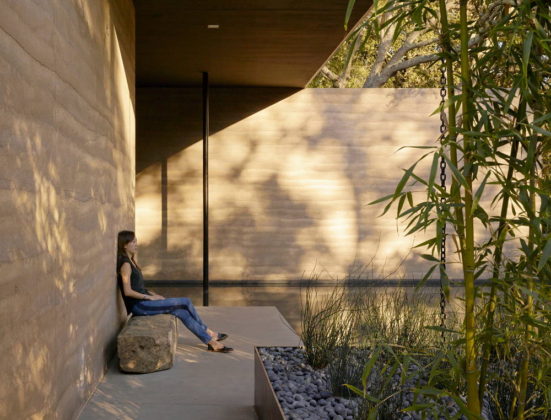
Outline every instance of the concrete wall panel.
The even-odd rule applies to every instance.
[[[394,220],[395,211],[378,218],[383,206],[367,206],[369,202],[392,192],[402,175],[402,168],[409,167],[417,158],[419,151],[397,149],[410,145],[435,145],[439,134],[439,116],[431,116],[439,101],[437,89],[318,89],[290,90],[242,88],[211,88],[210,185],[210,280],[294,281],[315,272],[327,280],[349,276],[367,278],[420,278],[428,267],[416,252],[409,252],[414,242],[421,242],[424,236],[406,237]],[[199,90],[140,88],[138,92],[137,179],[136,200],[137,230],[141,242],[140,253],[146,277],[155,280],[200,280],[202,276],[202,183],[201,100]]]
[[[0,18],[0,235],[0,261],[2,294],[0,298],[0,338],[2,380],[0,384],[0,419],[74,419],[104,372],[108,358],[112,354],[114,337],[122,321],[122,308],[116,291],[115,272],[116,232],[123,228],[132,228],[134,223],[134,59],[134,9],[131,0],[107,0],[88,2],[60,0],[32,1],[28,0],[14,1],[2,0]]]

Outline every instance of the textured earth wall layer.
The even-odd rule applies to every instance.
[[[122,309],[116,293],[115,271],[116,231],[134,226],[135,88],[134,8],[131,0],[78,1],[74,0],[0,0],[0,266],[1,270],[0,319],[0,419],[70,419],[75,417],[103,374],[108,358],[112,355],[114,338],[122,321]]]
[[[404,172],[427,150],[413,149],[404,146],[437,146],[440,122],[437,114],[431,115],[439,103],[438,89],[338,89],[212,88],[210,97],[211,135],[209,141],[209,223],[210,279],[228,281],[293,282],[312,275],[327,281],[348,277],[367,279],[421,279],[428,266],[419,249],[411,251],[412,245],[423,241],[423,235],[404,236],[404,226],[397,226],[394,210],[379,218],[384,205],[369,206],[370,202],[393,192]],[[201,89],[139,88],[138,93],[136,219],[141,259],[147,279],[155,280],[202,280],[203,258]],[[428,174],[431,158],[418,165],[419,170]],[[451,276],[458,276],[450,254]]]

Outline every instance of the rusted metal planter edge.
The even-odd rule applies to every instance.
[[[285,420],[286,417],[278,400],[259,353],[258,348],[267,348],[264,346],[259,347],[255,346],[254,348],[255,380],[255,385],[254,406],[259,420]]]

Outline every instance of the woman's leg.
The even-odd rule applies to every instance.
[[[206,329],[191,316],[189,311],[185,309],[177,309],[171,313],[179,318],[186,327],[204,343],[207,344],[213,340],[210,334],[207,333]]]
[[[176,298],[168,298],[160,300],[152,301],[140,301],[138,305],[146,306],[148,310],[157,311],[157,310],[161,311],[165,310],[168,312],[157,312],[160,313],[171,313],[168,311],[175,309],[186,309],[197,323],[198,322],[206,331],[207,327],[206,325],[202,320],[196,310],[190,299],[185,297],[180,297]]]
[[[178,305],[183,305],[184,308],[188,311],[195,321],[201,325],[205,330],[207,330],[207,326],[202,320],[196,310],[191,300],[191,299],[184,297],[181,297],[177,298],[172,298],[166,299],[164,300],[169,300],[173,299]]]
[[[166,299],[153,301],[141,301],[135,304],[132,311],[135,315],[142,316],[161,314],[172,314],[178,317],[190,331],[196,335],[202,342],[207,343],[211,341],[212,337],[207,331],[207,327],[200,318],[191,302],[189,298],[170,298]]]

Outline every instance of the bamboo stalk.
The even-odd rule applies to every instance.
[[[472,211],[473,205],[473,197],[472,188],[473,180],[471,164],[472,141],[469,135],[463,135],[465,153],[464,154],[464,174],[467,186],[464,193],[465,215],[465,247],[463,263],[465,298],[465,372],[467,387],[467,407],[476,416],[469,416],[474,419],[481,414],[478,387],[477,355],[475,343],[476,326],[475,321],[475,297],[474,274],[475,265],[474,244],[474,223]],[[463,117],[463,129],[470,132],[472,116],[471,107],[472,95],[471,88],[470,65],[468,50],[468,39],[467,6],[468,0],[460,0],[460,34],[461,56],[462,99]]]
[[[531,355],[530,350],[530,339],[533,328],[528,323],[525,327],[524,340],[524,350],[520,366],[518,378],[518,386],[519,392],[517,410],[517,420],[524,420],[529,372],[529,363]],[[532,221],[529,226],[528,243],[530,254],[527,263],[527,270],[528,274],[527,287],[529,291],[526,297],[526,312],[529,319],[533,314],[533,298],[531,293],[534,288],[534,283],[533,279],[536,272],[535,268],[534,253],[535,240],[534,239],[535,233]],[[536,165],[535,163],[530,167],[529,182],[530,188],[529,213],[529,217],[532,218],[535,212],[536,207],[535,178],[536,174],[535,171]],[[531,135],[529,148],[536,154],[536,135]]]
[[[452,49],[450,37],[447,10],[445,0],[439,0],[439,4],[442,28],[442,48],[447,54],[446,66],[448,101],[448,136],[450,147],[450,160],[455,167],[458,167],[457,146],[457,129],[456,125],[457,111],[453,98],[455,94],[454,84],[453,63],[451,56]],[[461,202],[460,192],[458,188],[459,184],[456,179],[452,177],[450,189],[452,202],[457,205],[454,210],[455,222],[455,228],[459,238],[460,249],[459,250],[463,259],[464,245],[464,222],[462,209],[458,206]]]
[[[528,156],[532,155],[532,161],[529,168],[529,184],[530,188],[529,203],[527,214],[530,221],[528,236],[528,248],[530,254],[527,259],[527,278],[526,315],[527,319],[532,318],[534,313],[534,304],[533,300],[534,280],[537,274],[535,249],[537,240],[536,235],[536,230],[534,225],[537,214],[535,186],[536,188],[536,170],[538,159],[538,150],[537,145],[538,135],[534,133],[530,136]],[[534,327],[528,321],[525,326],[524,341],[524,350],[520,367],[518,385],[519,391],[518,395],[517,416],[518,420],[524,420],[526,404],[528,383],[529,379],[529,367],[531,355],[531,337],[534,331]],[[535,86],[537,90],[542,84],[542,74],[528,69],[527,76],[526,86],[531,89],[530,86]],[[534,112],[534,120],[538,119],[545,113],[542,108],[543,104],[538,100],[536,91],[536,95],[530,95],[530,106]],[[540,13],[540,4],[536,4],[534,8],[530,8],[528,12],[530,20],[540,20],[539,24],[546,24],[541,20],[545,19]],[[537,58],[543,54],[541,50],[540,46],[537,42],[534,46],[534,54]]]
[[[491,287],[488,305],[488,309],[485,326],[486,333],[494,327],[494,317],[497,304],[497,283],[499,276],[505,239],[507,233],[508,227],[505,221],[508,213],[509,203],[509,195],[504,193],[500,215],[500,220],[496,235],[496,243],[494,251],[494,264],[492,272]],[[485,393],[487,372],[489,364],[492,345],[491,338],[486,337],[483,347],[483,352],[479,385],[479,398],[482,402]],[[516,137],[511,146],[507,176],[505,182],[505,187],[510,186],[511,184],[514,172],[514,162],[518,153],[519,141]],[[519,101],[516,125],[517,130],[521,130],[521,122],[525,121],[526,106],[526,102],[522,96]]]

